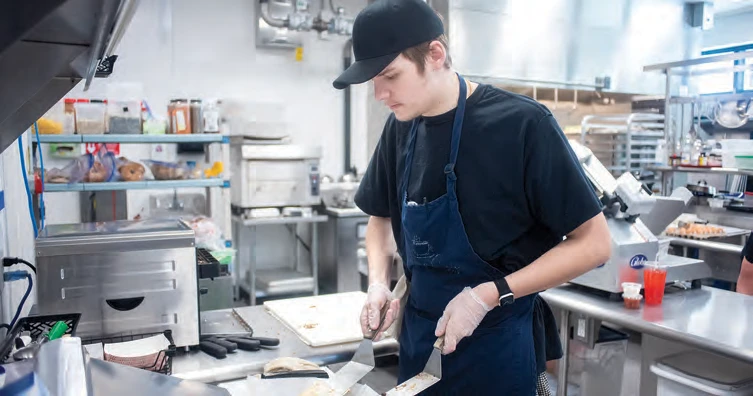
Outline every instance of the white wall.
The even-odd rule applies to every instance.
[[[139,82],[143,84],[144,97],[156,112],[164,115],[169,98],[178,97],[203,97],[234,98],[246,101],[284,104],[289,133],[295,143],[323,146],[322,172],[337,177],[343,173],[343,94],[330,85],[342,68],[342,49],[346,38],[339,35],[321,40],[314,31],[304,35],[304,57],[302,62],[296,62],[292,50],[257,49],[255,43],[255,0],[156,0],[141,2],[132,22],[116,52],[119,56],[113,75],[106,79],[95,80],[89,92],[82,92],[82,83],[69,94],[76,97],[106,97],[107,82]],[[352,161],[359,170],[364,170],[368,161],[365,126],[366,86],[353,89]],[[78,194],[49,194],[46,200],[50,223],[79,222]],[[131,191],[129,195],[129,215],[133,216],[143,207],[148,206],[148,191]],[[145,145],[121,146],[121,154],[134,159],[149,159],[151,147]],[[335,0],[336,5],[345,7],[349,15],[354,15],[366,5],[366,0]],[[50,167],[60,163],[50,160],[45,166]],[[73,207],[73,211],[60,211],[60,207]]]
[[[8,242],[6,256],[22,258],[34,264],[35,262],[34,237],[32,225],[30,218],[20,162],[18,146],[14,141],[0,156],[0,165],[1,175],[5,192],[5,199],[6,207],[5,211],[7,235],[0,236]],[[2,298],[3,308],[2,322],[9,323],[27,287],[26,281],[18,281],[10,283],[5,283]],[[36,291],[31,292],[21,316],[24,316],[35,302]],[[25,159],[28,167],[28,136],[24,136],[24,141],[26,145]],[[22,266],[14,266],[9,270],[24,269],[29,269]]]

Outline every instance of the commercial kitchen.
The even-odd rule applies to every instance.
[[[0,394],[99,395],[416,395],[442,381],[441,358],[430,358],[423,373],[399,385],[400,346],[394,325],[376,340],[362,332],[360,317],[369,284],[366,232],[369,217],[353,200],[391,112],[376,96],[371,82],[336,90],[331,82],[354,62],[353,27],[356,16],[374,0],[56,0],[6,3],[0,9],[0,107],[0,254],[3,258]],[[753,281],[744,252],[753,224],[753,0],[427,0],[444,22],[453,69],[470,81],[522,95],[543,104],[553,114],[603,209],[612,242],[609,260],[569,282],[539,293],[553,311],[563,357],[547,362],[539,395],[753,395]],[[403,258],[393,252],[390,289],[396,298],[405,285]]]

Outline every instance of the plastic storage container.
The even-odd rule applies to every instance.
[[[673,355],[663,358],[651,365],[650,370],[658,376],[657,391],[657,396],[700,396],[715,395],[734,396],[753,395],[753,366],[739,361],[701,351],[691,351]]]
[[[104,102],[88,102],[78,101],[75,103],[76,119],[76,130],[77,134],[104,134],[106,127],[105,121],[106,111],[106,106]]]
[[[37,126],[38,124],[40,134],[60,134],[64,133],[64,107],[63,102],[57,102],[41,117],[37,121]],[[32,126],[32,134],[35,130],[33,124]]]
[[[142,134],[141,116],[141,102],[137,100],[108,100],[107,110],[108,122],[107,134]]]
[[[744,169],[753,170],[753,155],[736,155],[735,160],[737,168]]]
[[[199,134],[203,133],[203,126],[202,105],[202,101],[199,99],[190,99],[190,109],[191,129],[191,133],[195,134]]]
[[[190,105],[187,99],[176,99],[171,101],[169,109],[170,125],[170,131],[174,134],[191,134],[191,120]]]
[[[729,168],[737,168],[738,166],[736,156],[753,156],[753,140],[749,139],[726,139],[719,142],[721,144],[722,166]]]
[[[71,135],[75,133],[75,106],[76,100],[72,98],[65,98],[64,101],[63,127],[63,134]]]

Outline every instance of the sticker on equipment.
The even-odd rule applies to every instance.
[[[630,267],[634,269],[641,269],[645,266],[644,265],[648,260],[646,256],[641,254],[639,254],[632,257],[629,262]]]

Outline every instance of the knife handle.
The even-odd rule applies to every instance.
[[[219,345],[212,342],[206,341],[200,341],[200,349],[204,352],[218,359],[224,359],[227,354],[227,350],[223,347]]]
[[[261,345],[259,341],[252,340],[248,339],[238,338],[227,338],[227,340],[231,342],[236,343],[239,349],[246,351],[257,351],[261,349]]]
[[[276,338],[264,337],[243,337],[245,338],[254,341],[259,341],[260,345],[263,347],[270,347],[279,346],[280,342],[280,340]]]
[[[210,339],[205,340],[223,347],[227,350],[227,353],[231,353],[235,351],[238,347],[237,344],[229,341],[217,338],[208,338]]]
[[[329,378],[329,374],[323,370],[296,370],[294,371],[284,372],[280,373],[268,374],[262,374],[260,378],[264,379],[289,378]]]

